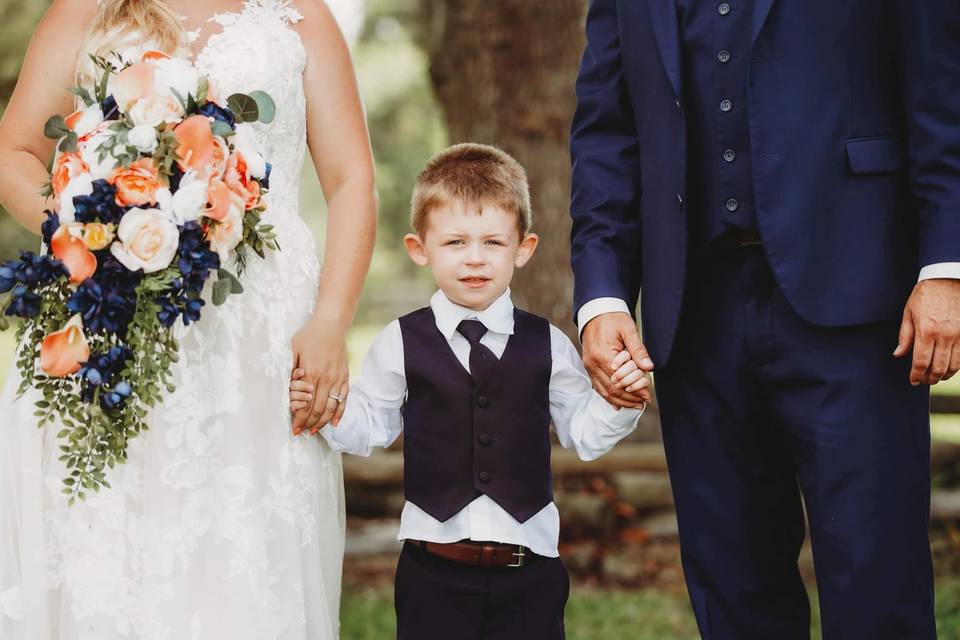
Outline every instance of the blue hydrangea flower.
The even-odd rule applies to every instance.
[[[56,212],[49,210],[45,211],[47,218],[42,224],[41,227],[43,241],[48,248],[52,245],[52,237],[60,226],[59,216]]]
[[[120,374],[132,354],[128,348],[120,346],[113,346],[106,353],[92,354],[88,361],[82,365],[78,375],[83,382],[81,395],[85,402],[92,402],[96,388],[110,385],[114,378]]]
[[[175,292],[180,289],[192,293],[200,293],[212,271],[219,269],[221,265],[219,255],[211,249],[199,224],[195,222],[187,222],[181,229],[177,265],[182,275],[182,282],[173,284]]]
[[[106,409],[113,409],[121,407],[132,394],[132,388],[129,383],[125,381],[121,381],[111,390],[101,395],[101,405]]]
[[[116,194],[116,188],[105,180],[100,179],[93,182],[93,194],[74,197],[75,221],[85,223],[97,222],[118,224],[124,212],[123,208],[116,204],[115,198]]]
[[[270,189],[270,178],[272,171],[272,166],[270,162],[266,162],[265,167],[265,177],[259,180],[260,184],[263,189]]]
[[[229,109],[225,109],[212,102],[209,102],[199,109],[199,114],[227,123],[231,128],[235,128],[236,122],[235,115]]]
[[[23,284],[16,284],[11,291],[11,303],[4,315],[26,318],[34,317],[39,314],[41,305],[41,297],[37,294],[29,290],[27,286]]]
[[[69,310],[82,315],[85,327],[93,334],[104,330],[124,339],[136,309],[136,289],[142,276],[141,272],[130,272],[121,265],[106,259],[95,277],[85,280],[66,303]]]
[[[104,115],[104,120],[118,120],[121,116],[115,99],[113,95],[109,95],[101,104],[101,109]]]

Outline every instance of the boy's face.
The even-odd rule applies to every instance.
[[[437,284],[450,300],[461,306],[479,311],[486,308],[506,291],[512,279],[514,267],[523,267],[532,256],[538,243],[538,237],[532,233],[521,239],[516,216],[494,205],[478,205],[455,201],[429,212],[425,237],[409,233],[405,238],[405,245],[413,261],[420,266],[429,266]]]

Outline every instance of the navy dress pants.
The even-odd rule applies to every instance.
[[[799,317],[776,285],[761,247],[748,247],[705,259],[691,267],[687,298],[672,361],[655,375],[666,450],[678,514],[685,579],[702,637],[706,640],[796,640],[809,638],[809,604],[796,562],[805,534],[804,503],[811,537],[825,640],[925,640],[936,637],[928,530],[930,487],[929,391],[908,385],[909,360],[892,358],[898,337],[898,323],[826,328],[811,325]]]
[[[564,610],[569,592],[569,576],[560,558],[530,557],[524,566],[515,568],[505,567],[485,568],[458,563],[435,556],[416,546],[405,543],[398,562],[395,584],[395,601],[398,640],[564,640]]]

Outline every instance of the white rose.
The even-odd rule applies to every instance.
[[[185,100],[189,94],[196,96],[201,77],[200,73],[189,61],[182,58],[171,58],[156,60],[155,83],[155,89],[159,93],[172,89],[176,91]]]
[[[104,122],[104,115],[99,104],[93,104],[84,109],[77,111],[66,118],[67,125],[81,138],[91,133]]]
[[[112,153],[115,134],[102,126],[99,131],[79,145],[79,154],[88,167],[92,180],[105,179],[120,164]],[[110,151],[105,154],[102,158],[99,149],[104,144],[110,147]]]
[[[211,225],[207,235],[212,250],[219,254],[222,263],[227,261],[231,251],[241,242],[243,235],[243,212],[241,208],[236,206],[231,206],[227,214],[222,221]]]
[[[240,124],[237,128],[236,134],[231,141],[236,151],[240,152],[247,164],[251,177],[259,180],[266,177],[266,162],[263,156],[257,151],[258,145],[253,132],[249,125]]]
[[[188,171],[182,178],[176,192],[171,195],[168,209],[173,220],[179,225],[196,220],[203,216],[208,200],[208,182],[202,179],[194,171]]]
[[[125,267],[132,271],[140,269],[149,274],[162,270],[169,266],[176,254],[179,242],[179,232],[176,225],[162,210],[134,208],[128,211],[123,217],[116,231],[117,241],[111,245],[111,252]]]
[[[171,95],[151,95],[137,101],[129,110],[128,115],[136,126],[147,126],[154,128],[164,123],[177,123],[182,119],[184,112],[182,104]]]
[[[60,209],[58,213],[61,224],[74,222],[75,218],[75,210],[73,198],[79,196],[91,195],[93,192],[93,179],[89,173],[85,173],[71,179],[60,195]]]
[[[146,124],[142,124],[134,127],[128,131],[128,142],[142,153],[150,154],[154,152],[158,145],[158,138],[156,128]]]

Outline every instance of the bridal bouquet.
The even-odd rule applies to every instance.
[[[65,119],[57,115],[47,121],[44,134],[59,141],[46,193],[55,203],[42,227],[44,251],[40,255],[23,251],[19,260],[0,263],[0,329],[9,328],[8,316],[19,317],[17,364],[22,377],[20,396],[32,387],[40,393],[35,412],[41,428],[52,421],[63,426],[57,435],[68,474],[63,491],[73,501],[108,484],[104,471],[126,461],[128,441],[148,428],[145,420],[150,408],[172,391],[171,370],[179,349],[171,329],[180,320],[186,325],[199,320],[205,304],[204,289],[216,305],[243,291],[238,278],[252,253],[264,258],[266,249],[279,249],[272,227],[261,222],[271,169],[236,122],[272,122],[276,109],[271,97],[261,91],[221,98],[212,82],[188,62],[151,50],[137,63],[124,65],[119,56],[93,57],[98,77],[96,87],[71,89],[85,106]],[[235,265],[235,274],[222,267]]]

